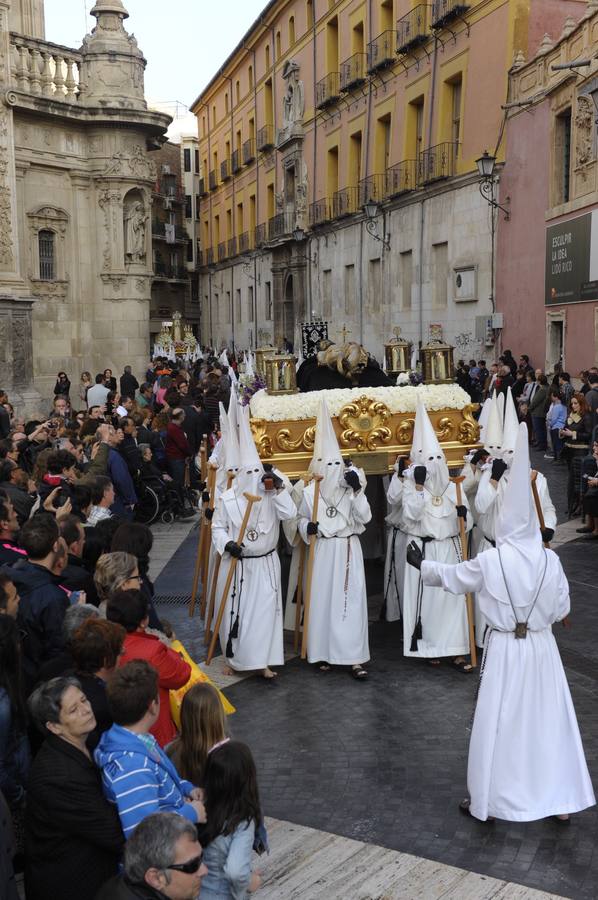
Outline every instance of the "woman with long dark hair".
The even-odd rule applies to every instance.
[[[168,747],[167,752],[180,775],[199,787],[203,785],[205,768],[210,753],[229,740],[228,736],[224,710],[217,690],[209,683],[199,683],[192,686],[184,696],[181,707],[181,718],[180,733]]]
[[[246,744],[236,741],[229,741],[211,752],[208,757],[204,781],[205,803],[208,820],[205,826],[199,828],[199,839],[204,849],[204,861],[209,870],[201,886],[202,900],[242,900],[260,887],[261,879],[257,872],[251,872],[251,859],[256,830],[260,824],[261,814],[255,764],[250,750]]]

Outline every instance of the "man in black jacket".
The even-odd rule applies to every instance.
[[[11,566],[18,562],[22,562],[26,561],[27,557],[26,553],[18,546],[16,538],[19,528],[18,518],[16,512],[8,495],[4,492],[0,490],[0,566]]]
[[[68,562],[61,576],[61,585],[72,591],[85,592],[86,602],[98,608],[100,602],[93,577],[84,566],[82,558],[85,541],[85,530],[79,518],[73,515],[69,515],[60,521],[59,526],[60,534],[66,543],[68,555]]]
[[[18,621],[25,634],[22,645],[25,676],[29,688],[35,683],[40,666],[47,660],[59,654],[63,648],[64,642],[62,626],[65,613],[69,603],[67,594],[59,585],[60,579],[52,573],[60,548],[61,540],[57,524],[51,515],[39,514],[27,522],[21,531],[20,545],[30,559],[10,569],[10,576],[18,591],[20,598]]]
[[[134,399],[135,397],[135,393],[139,387],[138,381],[132,373],[131,366],[125,366],[123,374],[120,378],[120,391],[121,397],[128,397]]]
[[[155,813],[142,820],[126,843],[124,858],[124,873],[106,883],[96,896],[95,900],[177,900],[194,900],[201,895],[201,881],[208,871],[202,860],[202,849],[197,839],[197,828],[183,816],[173,813]]]

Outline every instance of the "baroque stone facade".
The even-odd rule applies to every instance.
[[[44,42],[42,0],[0,0],[0,269],[0,317],[15,322],[13,344],[3,356],[2,384],[13,396],[26,394],[28,409],[40,404],[31,382],[44,399],[49,399],[57,371],[65,369],[75,384],[82,370],[120,369],[126,363],[140,373],[147,364],[152,267],[151,210],[157,170],[149,152],[162,145],[170,117],[148,109],[144,97],[144,59],[134,37],[123,28],[128,14],[120,0],[98,0],[91,12],[98,22],[79,50]],[[26,322],[29,351],[18,344]]]

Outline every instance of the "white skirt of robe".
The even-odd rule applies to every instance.
[[[234,670],[255,670],[284,665],[283,636],[283,621],[280,561],[275,550],[267,556],[251,559],[243,558],[243,581],[239,612],[239,627],[238,638],[232,641],[234,656],[226,659]],[[226,649],[231,621],[232,586],[227,599],[219,635],[223,655],[226,656]],[[216,606],[220,603],[230,565],[230,557],[226,553],[222,559],[218,582]],[[239,585],[241,574],[241,560],[236,567],[237,595],[235,599],[233,622],[237,614]]]
[[[526,639],[516,639],[513,633],[493,631],[489,634],[486,660],[471,735],[468,764],[468,787],[471,799],[470,812],[481,821],[490,816],[510,821],[532,821],[550,816],[578,812],[596,803],[587,767],[576,717],[568,685],[552,629],[547,629],[529,633]]]
[[[441,587],[423,586],[421,612],[423,639],[418,641],[418,651],[411,651],[412,636],[417,622],[418,590],[420,583],[420,571],[407,563],[405,568],[403,599],[403,655],[425,658],[435,658],[457,656],[469,653],[468,623],[465,594],[455,595],[447,592]],[[459,545],[459,538],[447,538],[426,543],[425,558],[432,561],[453,564],[460,562]],[[406,543],[413,541],[421,548],[423,543],[419,537],[407,535]]]
[[[309,663],[323,661],[331,664],[346,665],[360,664],[369,660],[368,617],[366,584],[362,551],[359,537],[353,536],[349,538],[317,538],[315,548],[307,648]],[[346,596],[345,591],[347,555],[350,546],[350,560]]]
[[[401,607],[402,599],[400,595],[404,579],[404,571],[406,563],[406,551],[407,535],[402,531],[391,526],[387,530],[388,534],[384,576],[384,596],[386,600],[386,608],[385,621],[398,621],[401,617]],[[391,572],[391,565],[393,546],[394,539],[394,573]]]
[[[486,631],[489,624],[481,609],[477,593],[474,596],[475,635],[476,646],[480,648],[484,646]],[[481,538],[476,548],[475,555],[478,555],[492,548],[493,546],[482,533]]]

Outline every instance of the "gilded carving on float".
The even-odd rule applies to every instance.
[[[302,449],[309,450],[313,450],[315,438],[315,425],[308,428],[294,441],[292,438],[290,430],[285,428],[280,430],[276,436],[276,445],[282,450],[288,452],[293,452]]]
[[[343,430],[340,436],[341,447],[353,448],[359,451],[376,449],[381,444],[389,444],[392,434],[386,423],[390,417],[390,413],[386,405],[379,401],[374,401],[366,396],[362,396],[352,403],[346,405],[342,410],[338,418]]]

